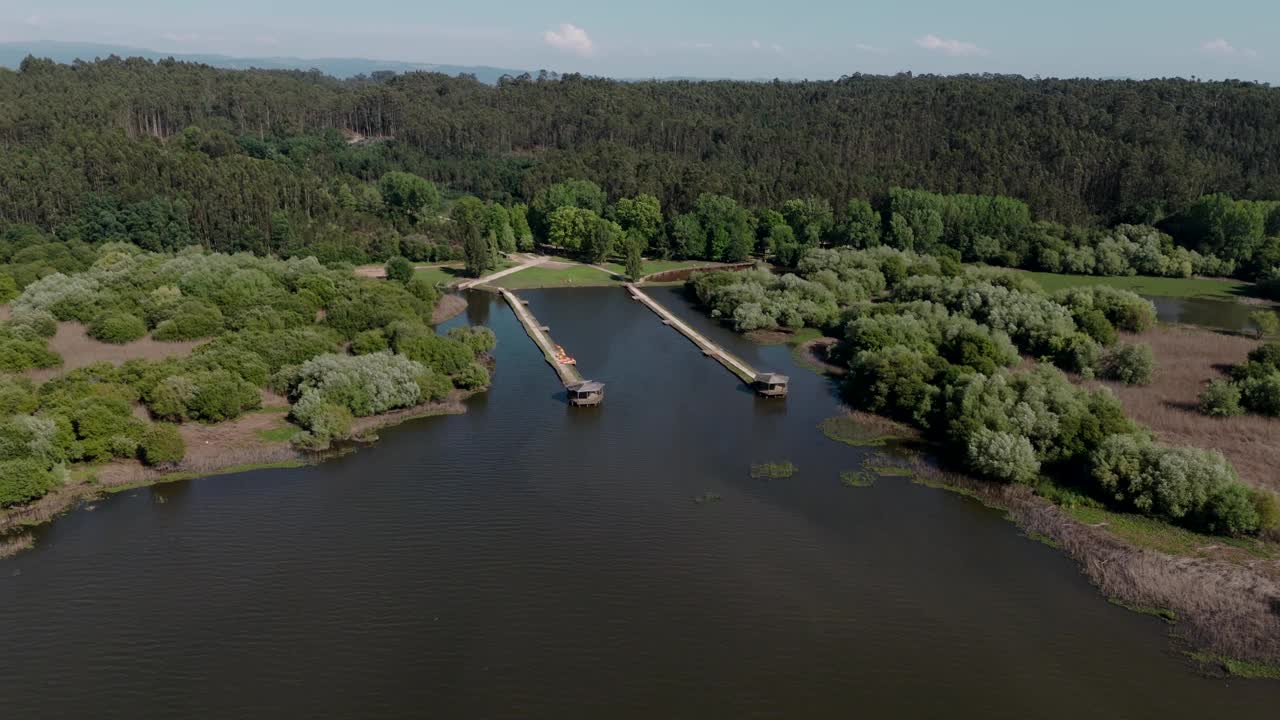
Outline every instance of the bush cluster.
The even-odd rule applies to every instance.
[[[1271,417],[1280,417],[1280,342],[1270,342],[1260,346],[1250,353],[1246,362],[1231,369],[1229,379],[1216,379],[1208,384],[1200,396],[1200,408],[1203,413],[1217,417],[1230,417],[1248,412]]]

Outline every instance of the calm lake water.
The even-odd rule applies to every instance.
[[[1258,306],[1235,301],[1191,298],[1149,297],[1156,307],[1158,319],[1163,322],[1176,323],[1200,326],[1211,329],[1235,332],[1252,332],[1257,328],[1249,316],[1262,308]]]
[[[462,416],[421,420],[386,432],[378,445],[317,467],[245,473],[135,491],[70,514],[39,532],[37,549],[0,563],[0,705],[6,717],[77,718],[303,717],[566,718],[1210,718],[1275,718],[1280,685],[1197,677],[1171,649],[1165,625],[1106,603],[1070,562],[972,501],[895,479],[861,490],[842,487],[837,474],[859,467],[862,451],[826,440],[815,427],[838,406],[824,379],[796,367],[786,348],[758,348],[713,325],[671,289],[655,290],[657,298],[758,366],[791,374],[794,386],[787,401],[762,401],[619,289],[522,292],[588,376],[609,383],[603,409],[575,410],[508,308],[492,296],[473,294],[466,320],[490,325],[499,336],[495,385]],[[751,480],[752,462],[793,460],[801,471],[788,480]],[[692,501],[707,491],[723,497],[717,504]]]

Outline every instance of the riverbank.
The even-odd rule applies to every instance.
[[[1258,541],[1245,548],[1243,543],[1199,534],[1148,519],[1055,502],[1029,486],[989,482],[943,468],[925,459],[939,454],[916,429],[876,416],[850,412],[837,422],[823,423],[828,438],[858,447],[892,446],[898,454],[906,454],[913,482],[962,494],[1002,512],[1030,538],[1046,543],[1071,557],[1098,590],[1115,604],[1169,623],[1171,637],[1203,671],[1269,679],[1280,673],[1280,616],[1273,608],[1280,595],[1280,545]]]
[[[308,453],[295,450],[289,441],[293,433],[285,434],[278,431],[296,427],[287,422],[288,405],[275,403],[231,421],[209,425],[190,422],[179,427],[188,450],[182,461],[168,468],[150,468],[137,461],[120,461],[90,466],[70,467],[65,484],[32,503],[0,509],[0,558],[8,557],[35,546],[29,531],[85,504],[119,492],[165,483],[265,469],[292,468],[322,461],[332,453]],[[465,400],[484,390],[472,391],[454,390],[446,401],[423,404],[355,420],[351,430],[354,444],[376,443],[378,431],[410,421],[435,416],[465,414]]]

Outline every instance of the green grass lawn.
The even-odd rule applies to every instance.
[[[520,289],[563,287],[584,287],[619,286],[624,282],[620,276],[612,276],[595,268],[579,265],[570,267],[562,268],[532,267],[499,279],[494,284],[500,287],[513,290]]]
[[[415,272],[416,276],[424,277],[433,284],[447,284],[466,277],[463,263],[457,263],[444,266],[436,266],[428,268],[418,269]]]
[[[642,275],[649,275],[655,273],[708,265],[708,261],[696,260],[644,260],[642,267]],[[612,262],[603,264],[603,266],[620,275],[625,274],[625,266],[619,263]]]
[[[1225,279],[1187,278],[1165,278],[1138,276],[1109,277],[1059,274],[1039,272],[1025,272],[1046,291],[1052,292],[1065,288],[1102,285],[1123,289],[1150,296],[1181,298],[1204,298],[1224,300],[1235,300],[1249,295],[1252,288],[1252,283]]]

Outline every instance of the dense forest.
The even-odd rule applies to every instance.
[[[777,205],[790,198],[816,196],[838,205],[851,197],[878,198],[897,185],[940,192],[1006,195],[1024,200],[1038,217],[1070,224],[1148,222],[1214,191],[1250,199],[1280,198],[1280,89],[1236,82],[1037,80],[1008,76],[856,76],[828,82],[622,82],[573,76],[543,80],[522,76],[491,87],[471,79],[424,73],[341,81],[314,73],[222,70],[193,64],[112,59],[68,66],[28,58],[18,72],[0,71],[0,141],[6,149],[4,218],[47,223],[69,209],[83,192],[111,190],[137,199],[161,183],[199,190],[223,173],[274,188],[260,199],[287,202],[309,212],[326,211],[315,187],[295,176],[284,178],[243,161],[211,169],[187,168],[146,137],[168,140],[192,126],[236,138],[251,135],[267,142],[244,159],[277,151],[325,176],[348,174],[370,181],[389,169],[404,169],[463,192],[498,200],[529,199],[556,180],[574,177],[596,181],[611,198],[649,193],[677,212],[688,210],[702,193],[728,194],[749,207]],[[323,134],[328,129],[396,140],[340,153],[271,145],[271,139]],[[230,149],[208,139],[213,158]]]
[[[793,268],[808,248],[887,246],[971,262],[1094,275],[1229,275],[1280,282],[1280,90],[1257,84],[1160,81],[1029,80],[1018,77],[851,77],[832,82],[620,82],[576,76],[504,78],[495,88],[469,78],[420,73],[339,80],[313,72],[221,70],[188,63],[114,59],[65,65],[28,57],[17,72],[0,69],[0,258],[8,267],[0,280],[0,296],[9,296],[49,272],[87,269],[95,245],[123,241],[150,251],[175,251],[195,244],[210,250],[361,263],[403,256],[413,261],[462,260],[476,273],[496,265],[497,254],[543,244],[591,262],[648,255],[730,261],[756,256]]]

